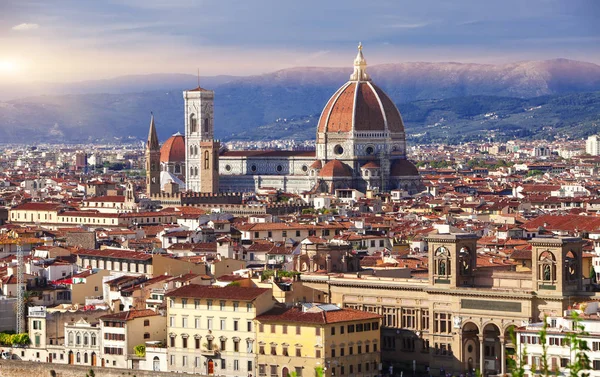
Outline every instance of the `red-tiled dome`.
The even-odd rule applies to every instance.
[[[404,127],[402,119],[398,110],[390,98],[378,87],[370,81],[354,82],[350,81],[345,84],[334,94],[326,105],[321,115],[318,126],[318,132],[333,132],[372,131],[387,131],[397,133],[404,132]]]
[[[310,168],[315,169],[320,169],[322,168],[322,164],[321,160],[317,160],[311,164]]]
[[[319,177],[352,177],[352,173],[351,168],[347,165],[336,159],[335,159],[326,163],[323,167],[319,173]]]
[[[377,162],[373,161],[370,161],[361,167],[364,169],[375,169],[380,168],[380,166]]]
[[[366,71],[367,63],[362,53],[362,45],[359,45],[359,50],[354,62],[354,73],[350,76],[350,80],[345,84],[333,95],[324,108],[318,124],[318,133],[333,132],[350,132],[354,131],[363,132],[375,131],[379,132],[386,131],[393,133],[404,133],[404,127],[402,119],[398,110],[391,99],[381,89],[371,82],[371,78]]]
[[[177,133],[169,138],[162,146],[160,150],[160,162],[185,162],[185,139],[183,135]]]
[[[392,162],[390,170],[390,176],[419,176],[418,170],[413,163],[408,160],[404,159],[399,159]]]

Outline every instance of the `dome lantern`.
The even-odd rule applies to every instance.
[[[354,61],[354,71],[350,77],[350,81],[371,81],[370,76],[366,73],[367,62],[363,55],[362,50],[362,43],[359,42],[357,55]]]

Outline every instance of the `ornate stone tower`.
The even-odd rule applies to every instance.
[[[183,92],[185,112],[185,133],[186,155],[186,189],[194,192],[214,192],[212,188],[210,191],[204,191],[202,188],[207,186],[201,183],[206,179],[210,180],[210,186],[213,187],[214,176],[216,175],[218,189],[218,174],[213,175],[203,176],[201,175],[211,173],[218,169],[218,142],[216,151],[212,151],[213,159],[210,163],[210,169],[205,169],[205,153],[208,147],[207,145],[201,146],[201,143],[214,143],[213,139],[214,135],[213,115],[214,91],[204,89],[199,86],[197,88]],[[209,154],[212,152],[208,150]]]
[[[577,237],[561,237],[557,238],[535,238],[530,241],[532,248],[532,273],[533,289],[540,295],[560,295],[577,292],[582,290],[582,247],[583,243],[581,239]]]
[[[474,270],[476,266],[477,259],[476,250],[478,236],[470,233],[461,233],[457,234],[438,234],[425,237],[428,243],[429,257],[429,280],[430,284],[437,287],[454,288],[465,286],[472,286],[474,283]]]
[[[161,189],[160,184],[160,149],[153,115],[152,114],[151,119],[149,132],[145,150],[146,170],[146,193],[148,197],[160,193]]]

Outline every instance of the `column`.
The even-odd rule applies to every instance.
[[[478,335],[480,346],[479,359],[480,357],[480,370],[481,376],[485,376],[485,367],[484,348],[484,336],[482,335]]]
[[[505,367],[506,363],[505,356],[505,338],[504,336],[500,336],[499,339],[500,343],[500,347],[501,355],[500,360],[501,364],[500,369],[500,373],[503,377],[505,373]]]

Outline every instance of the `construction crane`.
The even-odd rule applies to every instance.
[[[20,243],[21,242],[17,242],[17,319],[17,334],[24,333],[26,328],[25,323],[25,298],[24,275],[24,260],[23,249]]]

